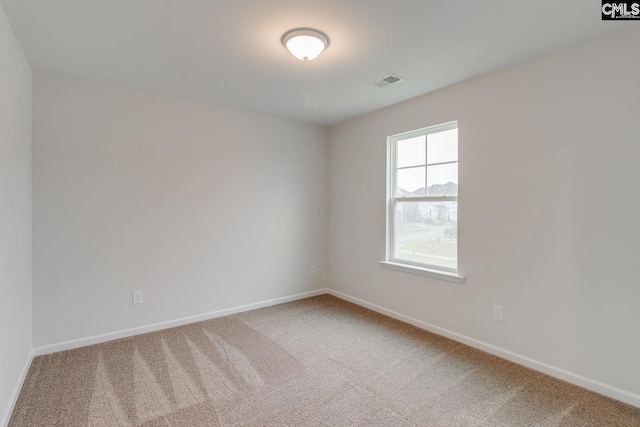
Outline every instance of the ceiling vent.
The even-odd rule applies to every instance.
[[[393,74],[390,74],[386,76],[371,83],[374,86],[381,88],[394,84],[404,81],[405,79],[397,75]]]

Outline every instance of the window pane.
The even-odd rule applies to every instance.
[[[445,195],[450,196],[454,196],[458,194],[458,163],[453,163],[451,164],[447,164],[427,167],[427,188],[429,196],[441,196]]]
[[[408,202],[398,201],[395,205],[395,244],[394,253],[396,259],[409,261],[453,269],[457,269],[457,201],[435,202]]]
[[[420,167],[410,168],[397,170],[397,183],[396,196],[410,196],[417,195],[416,191],[422,189],[422,193],[424,193],[425,183],[425,166]]]
[[[427,138],[427,160],[429,164],[439,163],[458,160],[458,129],[452,129],[445,131],[429,134]]]
[[[405,167],[423,165],[425,164],[426,158],[425,136],[423,135],[416,137],[397,141],[397,167]]]

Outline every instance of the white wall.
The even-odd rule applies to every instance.
[[[329,134],[330,284],[334,289],[428,323],[560,368],[633,394],[640,394],[640,342],[637,338],[640,321],[640,230],[638,219],[640,211],[640,142],[639,138],[640,58],[635,47],[640,41],[640,32],[636,31],[574,47],[569,50],[439,91],[331,128]],[[459,228],[459,265],[468,282],[466,286],[380,268],[377,264],[385,255],[385,136],[453,120],[459,120],[460,199]],[[491,304],[504,305],[504,323],[491,320]]]
[[[4,11],[0,5],[0,417],[1,426],[8,418],[23,371],[30,358],[32,343],[32,328],[31,223],[31,133],[32,111],[32,75],[31,68],[13,33]]]
[[[162,322],[322,288],[326,278],[327,190],[327,132],[324,128],[271,117],[59,77],[35,73],[34,82],[34,343],[35,347]],[[144,305],[131,305],[131,291],[144,290]],[[318,265],[318,275],[309,275],[310,264]]]

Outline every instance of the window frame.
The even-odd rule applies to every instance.
[[[387,202],[386,215],[386,259],[380,263],[382,267],[405,272],[422,275],[459,283],[464,283],[464,277],[459,274],[458,252],[456,255],[456,263],[458,268],[453,268],[407,260],[395,257],[395,248],[396,206],[399,201],[411,202],[458,201],[458,196],[430,196],[400,197],[396,195],[397,170],[420,166],[397,167],[397,146],[399,141],[421,136],[436,133],[458,128],[458,120],[448,122],[393,135],[387,137],[387,193],[386,198]],[[427,158],[425,157],[425,167],[446,164],[459,163],[459,155],[455,161],[451,161],[428,164]],[[459,242],[458,235],[455,240]],[[425,146],[425,156],[427,149]]]

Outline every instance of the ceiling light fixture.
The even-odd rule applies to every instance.
[[[328,36],[323,32],[310,28],[295,28],[284,33],[281,39],[282,44],[290,51],[292,55],[301,60],[306,61],[312,60],[318,56],[325,49],[329,46],[330,40]]]

